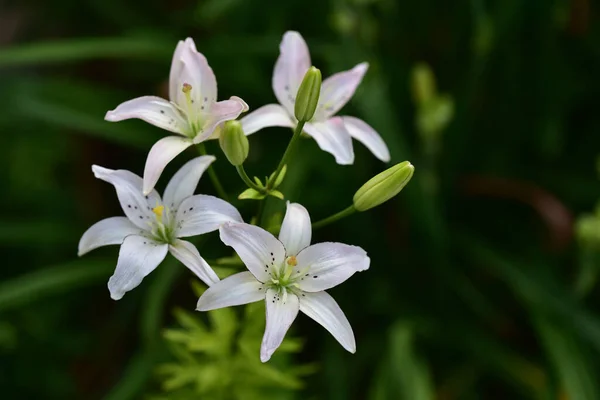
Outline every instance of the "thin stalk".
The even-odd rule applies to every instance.
[[[208,169],[208,173],[211,180],[215,189],[220,197],[225,200],[229,202],[228,196],[220,182],[216,173],[212,165]],[[197,144],[197,148],[201,156],[202,155],[207,155],[206,149],[204,143]]]
[[[240,177],[248,187],[257,191],[257,192],[265,194],[265,189],[260,187],[253,182],[248,176],[243,165],[244,164],[235,167]]]
[[[354,207],[354,205],[352,205],[339,212],[317,222],[312,224],[312,229],[317,229],[339,220],[343,218],[353,214],[357,211]]]
[[[302,132],[305,121],[299,121],[294,131],[294,133],[278,166],[274,174],[273,173],[273,178],[268,181],[267,186],[267,192],[272,188],[285,164],[286,164]]]

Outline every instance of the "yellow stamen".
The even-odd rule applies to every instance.
[[[163,214],[165,207],[162,205],[161,205],[153,208],[152,211],[156,216],[158,221],[160,222],[162,219]]]
[[[188,108],[192,109],[191,108],[193,102],[191,97],[192,85],[188,84],[189,83],[184,83],[182,87],[182,91],[185,95]]]
[[[291,256],[286,259],[286,263],[291,266],[295,266],[297,265],[297,261],[295,256]]]

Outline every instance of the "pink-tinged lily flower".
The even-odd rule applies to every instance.
[[[213,156],[200,156],[186,163],[172,178],[166,188],[163,199],[154,189],[146,195],[142,195],[142,178],[126,170],[113,170],[94,165],[92,169],[96,177],[109,183],[115,187],[119,201],[126,217],[113,217],[102,220],[90,227],[83,235],[79,243],[78,256],[82,255],[98,247],[116,244],[121,245],[116,269],[108,284],[111,297],[115,300],[121,299],[125,293],[138,286],[146,275],[152,272],[163,260],[169,252],[209,286],[219,281],[219,278],[199,253],[193,244],[179,238],[199,235],[217,230],[225,222],[242,222],[242,218],[236,208],[221,199],[206,195],[193,195],[201,175],[215,159]]]
[[[217,126],[225,121],[236,119],[243,112],[249,110],[247,105],[240,97],[233,96],[228,100],[217,102],[217,85],[215,76],[205,57],[197,51],[194,42],[190,37],[184,41],[180,41],[175,50],[170,71],[169,92],[170,101],[154,96],[145,96],[124,102],[114,110],[107,112],[105,119],[112,122],[135,118],[141,119],[151,124],[179,135],[166,137],[158,141],[151,149],[146,162],[143,180],[143,193],[147,194],[151,192],[165,167],[169,162],[188,147],[202,142],[210,137]]]
[[[327,242],[311,245],[311,222],[307,210],[298,203],[288,203],[287,209],[278,238],[258,226],[233,222],[223,224],[220,229],[221,240],[227,245],[233,247],[249,271],[235,274],[211,286],[198,300],[197,310],[206,311],[264,300],[266,305],[266,326],[261,347],[260,358],[262,362],[267,362],[282,342],[287,331],[300,310],[321,325],[348,351],[353,353],[357,350],[354,335],[348,320],[335,300],[325,291],[345,281],[355,273],[369,268],[370,260],[365,251],[359,247],[339,243]]]
[[[354,158],[352,138],[362,142],[376,157],[385,162],[390,160],[389,150],[379,134],[365,122],[357,118],[349,116],[334,116],[350,100],[368,68],[368,63],[361,63],[350,70],[333,75],[323,82],[317,109],[313,118],[304,125],[304,132],[314,138],[321,149],[332,154],[339,165],[353,164]],[[295,96],[305,74],[311,65],[309,49],[299,32],[289,31],[284,34],[280,47],[280,55],[275,64],[272,82],[274,93],[280,104],[272,104],[266,105],[245,116],[241,121],[246,134],[250,134],[267,127],[277,126],[295,128],[297,121],[294,115]]]

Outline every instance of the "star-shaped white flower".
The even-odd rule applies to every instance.
[[[211,286],[198,300],[197,310],[204,311],[265,300],[266,304],[266,327],[261,347],[260,361],[266,362],[282,342],[287,331],[300,310],[320,324],[331,333],[346,350],[355,353],[356,345],[352,329],[343,312],[335,301],[325,290],[342,283],[356,272],[368,269],[370,260],[365,251],[359,247],[329,242],[311,245],[311,222],[307,210],[299,204],[289,203],[278,239],[268,232],[257,226],[241,223],[225,223],[220,228],[220,237],[225,244],[233,247],[249,271],[233,275]]]
[[[365,122],[357,118],[349,116],[334,116],[352,97],[368,68],[368,63],[360,63],[351,70],[335,74],[323,82],[317,109],[312,120],[305,124],[303,130],[315,140],[321,149],[332,154],[339,165],[351,164],[355,161],[351,137],[363,143],[376,157],[385,162],[390,160],[389,150],[379,134]],[[311,65],[309,49],[299,32],[289,31],[284,34],[280,47],[280,55],[275,64],[272,82],[273,89],[279,103],[266,105],[243,117],[241,121],[246,134],[251,134],[266,127],[277,126],[294,128],[297,123],[294,114],[295,97],[304,76]]]
[[[242,222],[242,218],[236,208],[221,199],[206,195],[192,195],[202,174],[216,158],[212,156],[200,156],[186,163],[173,177],[167,186],[163,199],[154,189],[147,195],[142,195],[142,179],[128,170],[113,170],[94,165],[92,169],[96,177],[110,183],[115,187],[118,198],[126,217],[114,217],[101,220],[86,231],[80,240],[78,254],[80,256],[98,247],[114,244],[121,244],[117,266],[113,276],[109,279],[108,286],[112,298],[118,300],[127,292],[138,286],[146,275],[152,272],[162,261],[168,251],[209,286],[219,281],[218,277],[202,257],[194,245],[179,238],[199,235],[217,230],[221,224],[231,221]]]
[[[217,126],[225,121],[236,119],[241,113],[248,110],[247,104],[240,97],[233,96],[228,100],[217,102],[217,85],[215,76],[205,57],[197,51],[194,42],[191,38],[179,42],[174,53],[170,72],[169,91],[170,101],[154,96],[145,96],[124,102],[114,110],[107,112],[105,119],[112,122],[135,118],[141,119],[160,128],[176,133],[182,136],[168,136],[158,141],[151,149],[145,165],[143,190],[144,194],[150,193],[166,165],[175,157],[193,144],[201,143],[210,137]]]

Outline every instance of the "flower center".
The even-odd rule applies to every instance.
[[[166,243],[171,243],[172,239],[172,229],[169,223],[169,210],[163,205],[158,205],[151,209],[155,216],[155,220],[149,223],[150,227],[151,227],[150,231],[156,240]]]
[[[202,132],[206,113],[205,111],[206,101],[201,105],[195,104],[195,99],[192,95],[193,86],[188,83],[183,83],[181,91],[185,94],[185,107],[179,106],[185,117],[187,119],[189,131],[187,135],[193,139],[198,134]],[[200,99],[199,95],[195,98]]]
[[[298,292],[299,286],[297,282],[305,277],[308,268],[300,269],[295,268],[298,263],[295,256],[287,256],[281,266],[277,266],[273,265],[269,270],[269,275],[270,279],[265,283],[267,287],[275,290],[280,293],[287,293],[288,291],[294,293]]]

